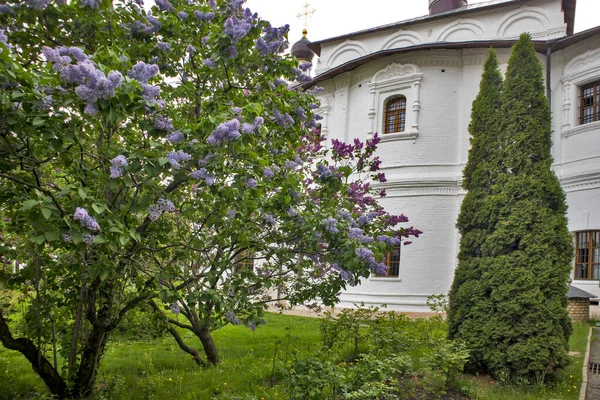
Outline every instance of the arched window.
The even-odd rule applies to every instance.
[[[385,106],[384,129],[384,134],[390,133],[405,132],[406,116],[406,97],[402,96],[391,98],[391,99],[387,101]]]

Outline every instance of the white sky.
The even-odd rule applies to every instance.
[[[428,0],[370,0],[366,1],[352,0],[308,0],[310,12],[313,8],[316,12],[309,18],[308,29],[308,38],[313,41],[320,40],[373,27],[396,22],[428,14]],[[261,18],[268,20],[274,26],[290,25],[289,40],[291,44],[301,38],[301,33],[304,26],[304,20],[297,18],[298,14],[303,13],[307,0],[247,0],[246,4],[253,12],[257,12]],[[584,30],[600,25],[600,0],[577,0],[577,6],[575,22],[575,33]],[[470,0],[469,4],[479,3],[489,0]]]

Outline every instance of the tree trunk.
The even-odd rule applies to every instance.
[[[93,326],[82,354],[81,360],[73,388],[72,397],[79,398],[89,396],[92,391],[96,375],[99,365],[99,361],[104,351],[107,340],[108,332],[107,328],[100,326]]]
[[[26,357],[31,364],[34,370],[42,379],[47,386],[51,393],[61,399],[66,397],[67,393],[67,385],[56,369],[54,369],[51,363],[44,357],[40,351],[30,339],[24,338],[13,338],[9,328],[1,312],[0,313],[0,340],[5,347],[9,349],[18,351]]]
[[[196,333],[202,344],[204,349],[205,354],[208,360],[211,364],[216,365],[220,363],[220,359],[218,353],[217,348],[212,337],[210,333],[210,325],[207,321],[204,326],[199,329]]]

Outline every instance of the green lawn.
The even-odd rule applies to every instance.
[[[277,374],[273,375],[273,357],[280,359],[293,350],[308,353],[319,347],[318,319],[272,314],[266,314],[267,325],[262,325],[254,332],[242,326],[229,326],[214,334],[217,345],[221,352],[222,364],[214,368],[198,369],[192,359],[181,351],[170,337],[145,341],[128,341],[120,339],[111,342],[103,360],[98,379],[97,399],[245,399],[284,399],[288,397],[277,383]],[[533,388],[522,388],[502,387],[485,378],[465,375],[461,378],[461,385],[471,388],[470,392],[478,399],[504,399],[508,400],[521,399],[577,399],[589,325],[576,325],[571,340],[571,350],[579,352],[567,370],[564,384],[555,387]],[[47,397],[47,391],[41,381],[35,376],[26,360],[17,353],[0,347],[0,399],[37,399]],[[187,336],[191,343],[191,336]]]

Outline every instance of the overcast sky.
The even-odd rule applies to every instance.
[[[301,33],[304,26],[304,20],[298,19],[298,14],[305,12],[303,7],[308,1],[310,10],[317,10],[309,19],[308,28],[310,40],[319,40],[372,27],[400,21],[428,14],[428,0],[372,0],[364,1],[334,0],[247,0],[246,5],[253,11],[258,13],[260,17],[269,21],[275,26],[290,24],[289,40],[292,44],[301,38]],[[575,33],[584,30],[600,25],[600,0],[577,0],[577,9],[575,23]],[[470,0],[468,4],[481,3],[489,0]]]

